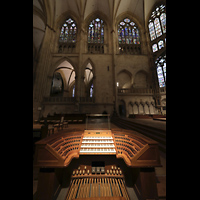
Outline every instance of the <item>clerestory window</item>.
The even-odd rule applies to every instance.
[[[139,54],[140,52],[140,36],[138,27],[136,23],[132,20],[128,18],[124,18],[123,20],[119,22],[118,27],[118,34],[119,52],[122,54]]]
[[[157,73],[159,85],[159,87],[165,87],[166,85],[166,54],[164,55],[162,55],[157,58],[155,62],[155,63],[157,67]]]
[[[75,21],[71,18],[67,19],[61,28],[60,36],[59,41],[59,42],[70,43],[75,43],[76,41],[77,26]]]
[[[104,21],[97,17],[97,18],[92,20],[89,25],[88,30],[88,53],[104,53]]]
[[[163,4],[160,5],[155,7],[156,8],[152,11],[151,16],[149,20],[148,26],[149,30],[150,37],[152,49],[153,53],[154,53],[160,50],[166,46],[166,6]]]
[[[59,40],[59,53],[73,53],[75,52],[75,48],[77,37],[77,26],[75,20],[71,19],[73,18],[68,18],[64,23],[61,28]]]

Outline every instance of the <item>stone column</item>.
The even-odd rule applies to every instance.
[[[80,112],[80,105],[79,107],[80,101],[80,97],[84,96],[83,95],[82,86],[81,86],[83,83],[82,74],[82,64],[83,62],[82,55],[85,51],[85,39],[86,31],[83,27],[84,19],[83,21],[84,17],[82,16],[81,15],[80,29],[78,34],[79,38],[79,41],[76,42],[79,44],[79,53],[77,70],[76,79],[76,86],[77,86],[75,90],[76,98],[75,108],[75,112]]]
[[[113,86],[113,102],[114,106],[113,111],[115,110],[119,115],[118,110],[117,94],[116,79],[116,70],[115,66],[117,65],[115,65],[116,59],[116,34],[118,34],[114,31],[116,30],[117,31],[115,27],[115,21],[114,16],[113,14],[112,23],[112,27],[110,35],[111,39],[111,41],[109,45],[111,45],[112,49],[111,47],[112,57],[112,70]]]
[[[48,79],[48,73],[52,58],[51,53],[51,49],[52,45],[51,44],[51,40],[54,30],[46,26],[45,34],[44,37],[39,57],[38,62],[36,73],[34,86],[33,91],[33,120],[36,119],[38,119],[39,115],[38,109],[36,108],[40,107],[44,96],[45,96],[45,92],[49,92],[51,91],[47,91],[47,83],[49,83]]]

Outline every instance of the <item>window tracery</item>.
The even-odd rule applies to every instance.
[[[157,73],[159,85],[159,87],[165,87],[166,85],[166,53],[163,57],[162,55],[157,58],[155,62],[155,63],[157,67]]]
[[[93,91],[94,93],[93,88],[94,88],[93,85],[93,78],[94,78],[92,65],[89,63],[88,64],[85,69],[84,80],[86,91],[86,96],[89,97],[93,97]]]
[[[51,96],[63,96],[74,97],[75,93],[75,78],[76,74],[74,69],[72,65],[71,67],[67,61],[62,62],[60,67],[59,65],[53,75],[51,90]],[[63,66],[67,64],[69,65],[67,66]]]
[[[59,43],[59,53],[65,52],[68,53],[73,53],[74,51],[77,38],[77,28],[76,21],[74,19],[70,18],[68,18],[64,23],[61,28],[60,32]]]
[[[123,20],[119,22],[118,27],[118,40],[120,53],[128,53],[133,54],[140,53],[140,39],[139,30],[137,24],[132,20],[128,18],[124,18]]]
[[[166,46],[166,10],[166,6],[163,4],[160,5],[155,7],[154,11],[152,11],[151,16],[149,20],[148,27],[149,29],[150,39],[152,43],[152,49],[153,53],[160,50],[161,49]]]
[[[72,97],[75,97],[75,85],[74,83],[72,90]]]
[[[91,53],[104,53],[104,21],[101,19],[97,17],[97,18],[92,20],[89,25],[88,30],[88,52]]]
[[[90,88],[90,97],[93,97],[93,83]]]
[[[88,43],[104,43],[104,24],[103,20],[102,20],[98,18],[95,19],[90,22],[90,23],[88,31]]]
[[[75,43],[76,41],[77,26],[75,21],[71,18],[68,18],[62,26],[61,29],[60,35],[59,42],[70,43]]]

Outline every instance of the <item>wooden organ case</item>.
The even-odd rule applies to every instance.
[[[37,142],[34,161],[34,166],[40,168],[38,181],[37,200],[53,200],[57,198],[61,188],[68,188],[66,193],[65,200],[69,200],[73,199],[82,200],[129,200],[133,199],[132,194],[128,191],[128,187],[134,189],[136,195],[139,200],[158,200],[156,181],[155,171],[154,167],[161,167],[158,146],[157,142],[134,131],[122,130],[94,130],[76,131],[68,129],[67,131],[55,134],[48,137]]]

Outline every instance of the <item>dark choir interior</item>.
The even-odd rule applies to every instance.
[[[70,0],[33,0],[33,139],[32,143],[33,149],[33,200],[166,200],[166,86],[167,66],[166,47],[166,19],[167,9],[166,0]]]

